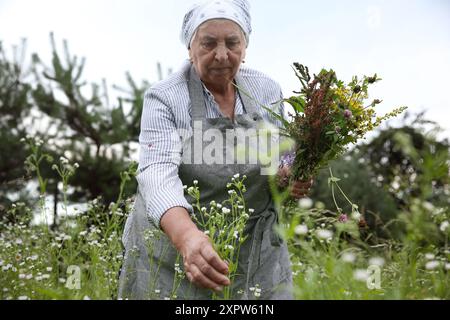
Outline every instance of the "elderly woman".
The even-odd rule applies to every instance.
[[[270,191],[268,177],[261,174],[260,164],[212,163],[185,161],[184,150],[179,132],[192,132],[191,137],[196,136],[195,130],[201,130],[200,135],[211,128],[224,134],[227,129],[252,129],[264,122],[279,125],[260,104],[268,106],[282,98],[280,86],[264,74],[242,66],[245,57],[251,31],[249,4],[244,0],[220,0],[206,2],[191,9],[185,16],[182,28],[182,40],[188,49],[190,60],[180,71],[153,86],[146,92],[141,124],[139,173],[137,177],[139,188],[133,211],[126,223],[123,238],[125,255],[119,283],[119,298],[141,299],[173,297],[173,287],[176,262],[183,267],[187,277],[181,280],[176,294],[178,298],[191,299],[210,299],[213,293],[221,291],[223,287],[231,285],[237,299],[252,299],[254,286],[261,288],[261,299],[289,299],[293,297],[290,289],[292,280],[289,256],[286,244],[275,234],[273,227],[278,219]],[[247,176],[245,199],[247,207],[254,209],[246,228],[249,236],[240,249],[238,275],[231,284],[228,275],[228,266],[215,251],[207,235],[200,230],[192,218],[193,209],[184,195],[184,185],[191,185],[196,179],[201,192],[200,205],[207,207],[212,199],[220,203],[228,197],[226,185],[235,172]],[[295,182],[291,187],[291,194],[298,199],[309,190],[310,183]],[[224,149],[235,147],[225,142]],[[283,175],[289,172],[289,168],[282,168]],[[278,113],[283,114],[280,103]],[[256,97],[258,103],[248,97]]]

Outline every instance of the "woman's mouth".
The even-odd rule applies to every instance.
[[[231,70],[231,67],[221,67],[217,68],[212,68],[210,69],[212,72],[223,73],[227,72]]]

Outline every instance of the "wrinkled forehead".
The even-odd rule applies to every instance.
[[[226,19],[213,19],[203,22],[197,29],[195,33],[197,37],[201,38],[204,37],[225,38],[236,37],[245,39],[244,32],[238,24],[233,21]]]

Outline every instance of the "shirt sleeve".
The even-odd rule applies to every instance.
[[[148,89],[145,94],[144,99],[144,103],[141,120],[141,129],[139,138],[140,148],[138,172],[137,178],[139,190],[145,201],[146,212],[151,222],[160,229],[160,222],[162,217],[170,208],[177,207],[184,207],[191,215],[193,212],[193,208],[187,201],[185,197],[182,182],[178,175],[178,169],[181,161],[182,145],[180,137],[177,131],[174,114],[163,91],[155,89]]]

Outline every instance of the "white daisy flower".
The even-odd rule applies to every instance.
[[[351,215],[352,219],[356,220],[354,221],[359,221],[361,217],[361,215],[358,211],[354,211]]]
[[[367,281],[369,275],[367,271],[368,270],[362,269],[356,269],[353,274],[354,279],[358,281]]]
[[[449,221],[443,221],[440,226],[440,230],[443,232],[444,232],[448,229],[449,225]]]
[[[385,261],[382,257],[373,257],[369,259],[369,265],[375,265],[381,267],[384,265]]]
[[[329,230],[325,229],[319,229],[318,231],[317,229],[317,234],[318,238],[323,239],[331,239],[333,235],[333,232]]]
[[[308,229],[307,225],[303,224],[299,224],[301,225],[297,225],[294,230],[295,234],[300,235],[306,235],[308,233]]]
[[[356,255],[354,253],[350,252],[345,252],[341,257],[342,261],[349,263],[354,263],[356,259]]]
[[[299,207],[302,209],[309,209],[313,206],[313,202],[311,198],[305,197],[306,198],[301,198],[298,202]]]
[[[435,260],[431,261],[430,261],[426,263],[425,268],[428,270],[434,270],[438,268],[440,264],[440,262]]]
[[[435,257],[435,255],[431,253],[427,253],[426,255],[425,253],[425,258],[428,260],[433,260]]]

